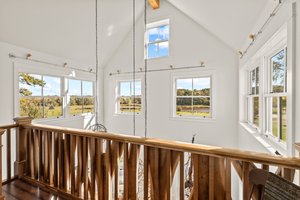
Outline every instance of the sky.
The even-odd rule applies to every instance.
[[[193,78],[181,79],[177,79],[176,81],[176,85],[177,89],[186,89],[191,90],[193,89],[200,90],[208,88],[210,88],[210,78],[208,77],[204,77],[206,78],[197,78],[191,79]]]
[[[134,88],[133,90],[134,86],[133,82],[127,81],[124,81],[120,82],[120,96],[132,96],[134,93]],[[136,81],[135,83],[135,94],[137,95],[141,95],[141,81]]]
[[[45,76],[29,74],[32,76],[37,79],[42,79],[42,77],[46,84],[43,89],[43,92],[44,96],[60,96],[60,91],[61,79],[58,77]],[[81,96],[81,81],[79,80],[75,80],[69,79],[69,95],[76,95]],[[32,92],[32,96],[41,96],[42,94],[42,87],[38,86],[28,86],[30,85],[20,83],[19,86],[21,88],[25,88]],[[91,82],[86,81],[82,81],[83,95],[92,96],[93,94],[93,83]]]

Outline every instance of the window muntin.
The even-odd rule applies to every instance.
[[[178,78],[175,80],[176,88],[175,94],[176,94],[175,100],[176,104],[176,111],[175,116],[198,117],[209,118],[212,116],[211,113],[211,77],[196,77],[194,78]]]
[[[257,67],[250,71],[249,76],[250,82],[249,93],[250,93],[247,98],[248,102],[246,103],[248,103],[247,108],[248,106],[248,123],[256,127],[257,128],[259,128],[259,123],[260,119],[259,112],[259,73],[259,67]]]
[[[69,114],[74,116],[77,115],[85,113],[93,113],[94,111],[94,97],[93,82],[72,79],[68,79],[68,94],[70,98]]]
[[[20,108],[20,116],[28,116],[32,117],[36,119],[47,118],[60,117],[63,113],[63,109],[62,105],[63,99],[61,95],[61,79],[58,77],[40,75],[25,73],[19,73],[19,90],[20,100],[19,104]]]
[[[122,114],[128,114],[133,113],[140,114],[142,109],[142,98],[141,81],[139,80],[134,81],[120,81],[118,85],[117,112],[117,113]]]
[[[269,79],[270,87],[269,93],[265,94],[266,104],[266,111],[267,115],[266,126],[266,133],[270,134],[276,138],[280,141],[286,142],[287,118],[287,72],[286,55],[287,57],[286,49],[282,49],[282,50],[273,55],[270,59],[270,74]]]
[[[146,54],[146,59],[151,59],[156,58],[165,57],[169,55],[169,20],[162,20],[164,21],[155,22],[147,25],[145,50]]]

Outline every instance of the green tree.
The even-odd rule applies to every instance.
[[[35,87],[37,86],[44,87],[46,83],[42,80],[36,78],[27,73],[20,73],[19,76],[19,83],[25,84],[29,86],[33,86]],[[25,88],[21,88],[20,87],[19,92],[22,96],[28,96],[32,95],[32,92],[29,90]]]

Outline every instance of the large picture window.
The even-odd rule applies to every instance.
[[[162,20],[164,21],[160,21],[152,23],[147,25],[146,37],[145,41],[146,41],[145,47],[146,59],[150,59],[162,57],[165,57],[169,55],[169,20]]]
[[[208,117],[209,119],[212,115],[211,110],[211,77],[194,77],[192,78],[179,78],[175,79],[176,89],[175,87],[176,97],[175,104],[176,110],[175,115],[180,117],[184,116],[191,117],[200,117],[204,118]]]
[[[37,119],[44,118],[48,118],[59,117],[63,115],[63,110],[62,103],[63,99],[61,96],[61,78],[57,77],[40,75],[24,73],[19,73],[19,78],[20,112],[20,116],[29,116]]]
[[[249,76],[249,94],[247,98],[248,116],[248,123],[255,126],[255,127],[259,128],[259,119],[260,121],[259,112],[259,67],[256,67],[256,68],[250,71]]]
[[[266,124],[266,132],[272,135],[279,140],[286,141],[287,121],[287,62],[286,64],[287,53],[286,49],[282,49],[282,50],[278,52],[270,58],[269,65],[270,72],[269,75],[269,92],[265,95],[266,103],[266,113],[267,117]]]
[[[120,81],[118,85],[118,89],[117,106],[117,113],[122,114],[137,113],[137,114],[141,113],[142,107],[142,100],[141,81],[139,80],[134,81]]]
[[[94,111],[94,95],[93,82],[87,81],[77,80],[73,79],[69,79],[68,82],[68,92],[70,100],[69,113],[71,115],[77,115],[85,113],[93,113]]]

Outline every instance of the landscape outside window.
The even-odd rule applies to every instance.
[[[134,82],[132,81],[120,81],[119,84],[119,88],[118,107],[119,113],[131,113],[136,112],[138,115],[141,111],[142,107],[142,97],[141,86],[141,82],[142,81],[138,80]],[[135,96],[134,94],[135,92]]]
[[[248,96],[248,122],[258,128],[259,128],[259,67],[257,67],[250,71],[250,93]]]
[[[60,90],[61,86],[61,79],[58,77],[46,76],[33,74],[23,73],[19,73],[19,84],[20,106],[20,116],[29,116],[35,118],[35,119],[59,117],[63,115],[62,99]]]
[[[70,98],[69,114],[72,115],[79,115],[83,113],[93,113],[94,111],[94,97],[93,86],[93,82],[87,81],[77,80],[73,79],[69,79],[68,82],[68,94]]]
[[[287,88],[287,78],[286,55],[286,49],[283,49],[272,57],[270,61],[271,65],[271,85],[270,89],[271,93],[271,96],[267,98],[268,107],[269,111],[268,126],[268,132],[272,133],[272,135],[281,140],[286,141],[287,119],[287,94],[286,96]]]
[[[176,79],[176,116],[182,116],[205,117],[211,117],[211,77],[201,77],[199,78],[188,78]]]

